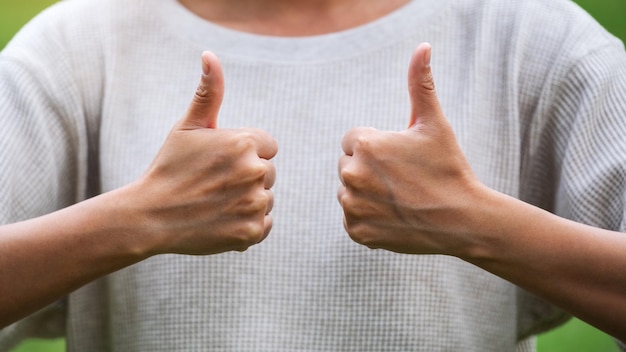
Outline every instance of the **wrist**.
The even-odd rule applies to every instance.
[[[91,203],[85,205],[93,207],[93,221],[99,224],[100,229],[107,231],[101,236],[106,236],[117,249],[119,255],[131,262],[138,262],[157,254],[156,247],[152,238],[150,229],[151,225],[140,202],[141,191],[135,183],[97,196],[87,201]]]
[[[464,209],[461,211],[463,220],[463,237],[465,240],[463,245],[457,247],[455,251],[452,255],[469,262],[475,263],[479,261],[487,261],[496,259],[498,251],[502,249],[501,241],[505,240],[507,228],[512,225],[508,219],[515,211],[512,202],[516,200],[508,196],[479,183],[477,186],[472,188],[469,199],[464,205]]]
[[[468,216],[471,220],[468,229],[469,245],[462,249],[457,256],[464,260],[482,267],[500,265],[520,259],[524,256],[526,243],[530,235],[539,231],[536,227],[548,222],[547,217],[552,216],[548,212],[517,199],[484,186],[472,204],[468,208]]]

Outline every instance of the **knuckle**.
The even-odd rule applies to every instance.
[[[253,197],[246,196],[240,200],[239,207],[236,214],[242,218],[246,218],[253,217],[258,211],[258,206],[255,206],[255,202]]]
[[[355,149],[361,151],[361,152],[365,152],[369,150],[371,146],[371,139],[363,134],[360,134],[355,140]]]
[[[256,139],[259,139],[264,141],[276,143],[274,139],[269,133],[262,129],[258,128],[250,127],[252,128],[245,128],[242,130],[248,133],[248,134]]]
[[[271,215],[266,215],[264,225],[264,231],[263,238],[260,240],[262,241],[268,236],[273,227],[273,219]]]
[[[347,227],[347,231],[349,236],[354,242],[372,249],[379,248],[378,244],[376,242],[374,237],[369,235],[367,231],[365,231],[363,227],[357,224],[353,224]]]
[[[340,203],[346,215],[351,215],[352,211],[352,203],[353,205],[351,194],[347,191],[342,191],[338,196],[339,203]]]
[[[340,176],[347,189],[360,190],[367,187],[367,178],[366,174],[353,167],[345,168],[340,171]]]
[[[253,244],[258,242],[265,232],[265,228],[263,222],[257,221],[252,221],[247,223],[245,231],[246,235],[245,241],[249,244]]]
[[[242,252],[247,250],[251,246],[259,242],[263,237],[265,229],[263,225],[258,223],[258,221],[248,221],[243,224],[241,230],[232,240],[232,244],[233,250]]]
[[[274,186],[276,178],[276,172],[274,167],[273,164],[267,164],[267,170],[264,176],[264,182],[265,188],[269,189],[270,188]]]
[[[424,76],[423,80],[421,81],[421,85],[424,90],[431,91],[435,92],[435,85],[433,76],[431,71],[429,70]]]
[[[340,174],[341,180],[343,180],[346,185],[347,186],[351,186],[355,184],[360,177],[356,171],[352,168],[344,168],[340,170]]]
[[[355,197],[350,195],[347,191],[345,195],[344,193],[339,200],[340,203],[343,209],[344,215],[346,221],[346,225],[348,225],[352,228],[362,222],[365,218],[362,207],[360,205],[361,202]]]
[[[256,178],[260,178],[264,179],[266,174],[267,175],[269,171],[269,167],[264,163],[260,160],[255,161],[257,162],[253,162],[248,165],[248,173],[256,179]]]
[[[206,86],[207,85],[200,84],[196,89],[194,96],[194,99],[196,103],[203,104],[214,101],[217,97],[218,95],[217,91]]]
[[[266,198],[267,199],[265,203],[266,205],[266,213],[270,213],[273,208],[274,204],[274,197],[272,192],[271,191],[267,191],[263,193]]]
[[[363,218],[360,207],[358,206],[358,202],[355,201],[353,197],[348,198],[344,199],[342,204],[346,217],[349,217],[352,222],[357,222],[362,220]]]
[[[337,200],[342,207],[343,207],[344,202],[343,197],[345,196],[346,192],[346,190],[344,186],[340,186],[336,194]]]
[[[257,194],[255,198],[256,198],[256,203],[258,203],[259,212],[261,212],[265,213],[271,201],[271,198],[269,194],[263,190],[260,190]]]
[[[375,155],[375,151],[377,150],[380,137],[380,131],[377,130],[371,127],[365,127],[361,128],[361,132],[355,137],[354,142],[354,148],[355,152],[362,154],[369,155]]]
[[[252,157],[248,154],[247,156],[240,155],[238,161],[234,163],[233,168],[232,180],[233,184],[246,185],[252,190],[257,188],[257,186],[263,189],[267,178],[271,171],[269,166],[260,159]]]
[[[254,136],[250,131],[245,130],[240,132],[236,141],[237,146],[239,151],[246,152],[246,151],[255,150],[256,148],[256,142]]]
[[[265,213],[267,209],[268,204],[270,201],[270,196],[263,190],[258,189],[249,193],[245,196],[243,198],[241,202],[241,211],[242,215],[251,216],[256,216],[261,213]]]
[[[248,141],[244,146],[246,147],[246,150],[251,150],[258,151],[262,149],[269,159],[275,156],[278,152],[278,145],[275,139],[265,131],[261,129],[255,128],[243,128],[239,130],[241,135],[240,139],[244,139]]]

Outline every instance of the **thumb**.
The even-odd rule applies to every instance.
[[[422,43],[417,47],[412,56],[410,63],[408,77],[408,86],[411,103],[411,114],[409,128],[414,126],[417,122],[422,123],[433,117],[442,116],[442,111],[436,94],[434,81],[430,65],[432,48],[429,43]]]
[[[187,126],[192,127],[217,128],[217,120],[224,93],[224,79],[221,65],[216,55],[208,51],[202,52],[202,76],[184,121]]]

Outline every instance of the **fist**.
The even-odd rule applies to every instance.
[[[344,211],[344,226],[353,240],[371,248],[380,248],[402,253],[425,254],[453,254],[468,240],[466,209],[471,206],[478,183],[456,141],[453,131],[442,111],[436,95],[430,66],[431,48],[429,44],[421,44],[414,53],[409,67],[408,84],[411,107],[411,115],[408,129],[398,132],[380,131],[370,128],[356,128],[348,132],[342,140],[343,155],[339,163],[339,174],[342,185],[338,192],[338,199]]]
[[[264,239],[272,228],[272,218],[270,214],[273,204],[273,194],[270,190],[275,181],[275,169],[270,160],[277,152],[276,142],[266,133],[256,129],[217,129],[217,121],[224,90],[224,81],[221,66],[216,56],[206,51],[202,56],[202,78],[187,113],[172,129],[159,152],[145,174],[136,184],[142,223],[146,224],[145,235],[154,242],[153,253],[211,254],[234,250],[242,251]]]

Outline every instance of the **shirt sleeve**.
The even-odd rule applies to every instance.
[[[559,128],[560,135],[555,136],[560,142],[559,153],[561,157],[557,196],[555,202],[555,213],[576,221],[607,229],[618,231],[625,231],[626,171],[626,121],[626,55],[623,48],[607,46],[592,52],[579,62],[568,72],[566,81],[560,86],[555,113],[565,125]]]
[[[0,132],[0,197],[3,201],[0,205],[0,223],[7,223],[27,219],[48,213],[69,205],[79,200],[82,186],[78,176],[80,164],[84,163],[79,126],[76,125],[76,121],[64,115],[64,109],[61,104],[50,96],[48,89],[62,95],[58,88],[48,82],[45,76],[9,59],[0,59],[0,117],[2,121]]]
[[[626,231],[625,217],[626,205],[626,122],[626,54],[621,42],[607,33],[595,23],[580,26],[565,39],[557,57],[551,62],[532,117],[525,133],[521,178],[520,199],[574,221],[616,231]],[[520,289],[518,301],[525,310],[518,331],[519,336],[525,336],[546,330],[566,320],[567,314]]]
[[[571,220],[614,231],[626,231],[625,216],[626,194],[626,103],[626,55],[622,42],[608,33],[580,9],[574,15],[550,27],[549,23],[535,28],[540,32],[531,36],[532,40],[523,43],[525,56],[520,64],[520,95],[524,114],[520,119],[522,148],[519,198],[529,203]],[[520,288],[518,292],[518,337],[524,337],[551,329],[567,319],[566,313]]]
[[[564,149],[560,185],[556,201],[556,210],[558,214],[576,221],[606,229],[626,232],[626,63],[626,56],[623,50],[602,49],[593,53],[584,61],[575,66],[569,74],[571,83],[563,87],[564,93],[559,111],[573,117],[568,142]],[[621,351],[626,351],[626,347],[623,342],[617,341]]]
[[[71,61],[69,52],[74,50],[63,41],[65,36],[60,34],[56,25],[59,11],[55,10],[46,14],[25,27],[0,54],[0,224],[10,223],[28,219],[52,212],[85,199],[89,193],[89,182],[90,146],[94,144],[89,135],[86,119],[86,113],[92,104],[84,99],[86,93],[94,90],[81,88],[81,81],[96,85],[97,81],[79,80],[77,74],[86,71]],[[7,350],[25,337],[51,337],[64,335],[65,303],[60,301],[0,331],[0,350]]]

